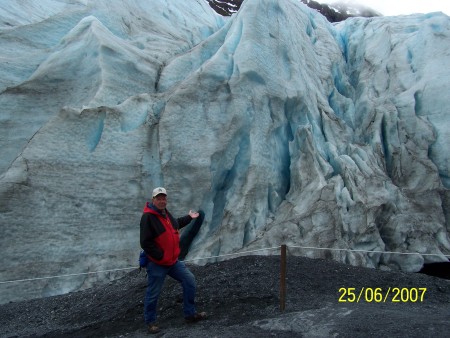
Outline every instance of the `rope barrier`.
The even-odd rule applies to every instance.
[[[403,252],[382,251],[370,250],[349,249],[329,248],[311,247],[291,246],[287,246],[290,248],[310,249],[319,250],[340,251],[358,252],[373,253],[391,254],[406,255],[411,255],[432,256],[442,256],[450,258],[450,255],[432,254],[421,253],[411,252],[407,252],[401,253]]]
[[[15,283],[49,279],[69,277],[85,275],[97,274],[109,272],[113,272],[137,269],[137,267],[129,267],[125,268],[121,268],[97,271],[90,272],[69,274],[52,276],[40,277],[24,279],[4,281],[0,281],[0,284]],[[382,251],[370,250],[348,249],[330,248],[312,247],[292,246],[288,246],[288,248],[297,248],[311,250],[319,250],[340,251],[357,252],[374,253],[389,254],[410,255],[433,256],[442,256],[450,258],[450,255],[442,255],[434,254],[418,253],[404,252],[406,253],[398,252]],[[273,247],[251,250],[227,254],[206,257],[194,258],[188,260],[184,260],[184,262],[190,262],[202,260],[214,259],[224,257],[234,256],[258,252],[263,251],[277,250],[281,247],[277,246],[278,247]]]
[[[195,258],[187,260],[184,260],[184,262],[189,262],[193,261],[210,259],[223,257],[239,255],[250,253],[254,253],[255,252],[272,250],[277,249],[278,251],[279,247],[278,245],[277,247],[265,248],[252,250],[248,251],[244,251],[235,253],[226,254],[214,256],[199,258]]]
[[[128,270],[137,269],[137,267],[130,267],[126,268],[122,268],[98,271],[82,273],[72,274],[61,275],[41,277],[6,281],[0,281],[0,284],[12,283],[17,282],[22,282],[39,280],[68,277],[84,275],[95,274],[110,272],[121,271]],[[270,248],[257,249],[248,251],[244,251],[236,253],[225,254],[221,255],[205,257],[201,258],[195,258],[187,260],[184,260],[184,262],[189,262],[201,260],[211,259],[223,257],[241,255],[251,253],[276,249],[279,249],[279,247],[274,247]]]
[[[22,282],[40,280],[48,279],[59,278],[84,275],[95,274],[96,274],[108,272],[119,271],[127,270],[136,269],[136,267],[130,267],[128,268],[122,268],[106,270],[89,272],[73,274],[60,275],[52,276],[40,277],[25,279],[16,280],[4,281],[0,281],[0,284],[12,283],[17,282]]]

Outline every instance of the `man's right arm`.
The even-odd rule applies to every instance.
[[[163,257],[163,252],[156,244],[154,240],[155,236],[155,232],[151,220],[151,216],[145,212],[141,218],[140,227],[140,243],[141,247],[145,252],[149,256],[157,260],[161,260]]]

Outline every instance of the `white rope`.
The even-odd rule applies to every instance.
[[[84,275],[104,273],[109,272],[137,269],[137,267],[127,267],[129,268],[124,268],[98,271],[82,273],[51,276],[33,278],[16,280],[5,281],[1,281],[0,284],[12,283],[21,282],[41,280],[67,277]],[[188,262],[200,260],[210,259],[223,257],[230,256],[246,254],[261,251],[271,250],[275,249],[279,249],[279,247],[274,247],[270,248],[259,249],[253,250],[227,254],[200,258],[195,258],[188,260],[183,261]]]
[[[288,248],[293,248],[308,249],[319,250],[340,251],[358,252],[373,253],[391,254],[406,255],[411,255],[432,256],[440,256],[449,257],[450,259],[450,255],[436,254],[417,253],[413,252],[400,252],[384,251],[368,250],[348,249],[330,248],[312,247],[292,246],[288,246]]]
[[[248,251],[244,251],[235,253],[226,254],[214,256],[199,258],[195,258],[187,260],[184,260],[184,262],[189,262],[193,261],[210,259],[217,258],[225,257],[230,256],[240,255],[244,254],[257,252],[262,251],[266,251],[276,249],[278,250],[280,248],[278,245],[277,247],[265,248],[252,250]]]
[[[397,252],[384,251],[366,250],[360,250],[332,248],[311,247],[293,246],[286,246],[289,248],[295,248],[315,250],[343,251],[356,252],[375,253],[388,254],[411,255],[434,256],[439,256],[450,257],[450,255],[426,254],[421,253]],[[0,284],[15,283],[30,281],[43,280],[48,279],[69,277],[102,273],[128,270],[137,269],[137,267],[129,267],[127,268],[122,268],[89,272],[81,273],[41,277],[32,278],[15,280],[4,281],[0,281]],[[192,262],[194,261],[212,259],[247,254],[256,252],[272,250],[281,248],[278,246],[276,247],[264,248],[227,254],[205,257],[188,259],[183,262]]]
[[[32,281],[48,279],[57,278],[67,277],[84,275],[95,274],[110,272],[127,270],[136,269],[136,267],[128,267],[130,268],[125,268],[106,270],[99,271],[80,273],[72,274],[60,275],[52,276],[40,277],[25,279],[15,280],[5,281],[1,281],[0,284],[12,283],[17,282],[21,282]]]

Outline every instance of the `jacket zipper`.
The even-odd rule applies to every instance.
[[[166,231],[170,232],[171,236],[171,248],[172,254],[170,258],[171,262],[174,259],[175,255],[175,239],[174,232],[175,230],[172,225],[168,216],[167,217],[165,220],[167,227],[166,226]]]

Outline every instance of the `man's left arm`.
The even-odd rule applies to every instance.
[[[189,224],[192,220],[193,219],[195,219],[199,217],[199,213],[194,211],[190,210],[188,215],[178,218],[177,220],[180,229],[184,227]]]

